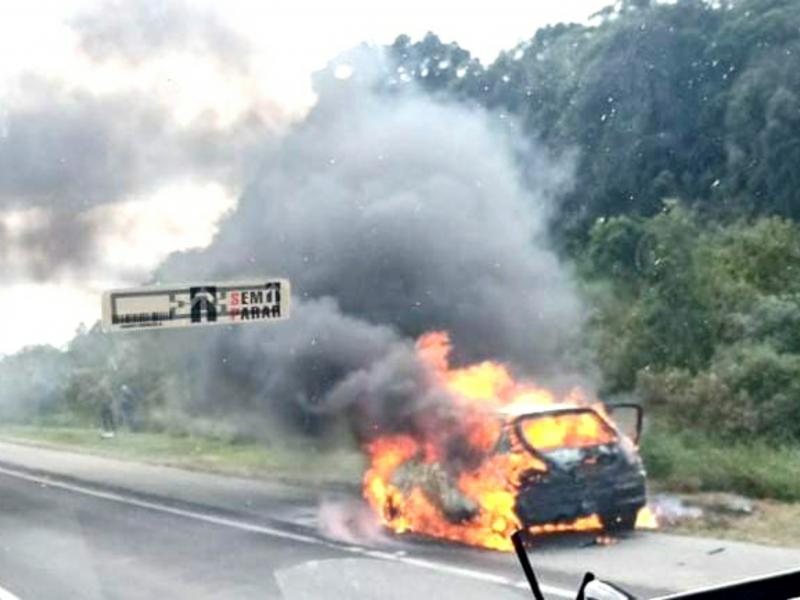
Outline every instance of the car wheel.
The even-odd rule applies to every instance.
[[[609,532],[622,532],[634,530],[638,511],[634,510],[623,510],[623,511],[611,513],[601,516],[602,523],[605,530]]]

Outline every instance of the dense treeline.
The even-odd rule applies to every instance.
[[[800,5],[790,0],[744,0],[737,2],[710,3],[699,0],[681,0],[671,5],[625,1],[619,9],[608,8],[594,16],[599,25],[558,25],[539,30],[531,40],[503,53],[491,66],[484,67],[456,44],[444,44],[432,33],[416,44],[401,35],[390,49],[400,64],[399,79],[416,79],[428,91],[476,103],[515,115],[528,134],[540,140],[555,154],[578,150],[577,184],[561,205],[557,227],[582,239],[596,218],[622,214],[653,215],[661,211],[663,197],[678,197],[713,214],[800,216],[800,85]]]
[[[800,230],[796,223],[776,216],[720,224],[674,202],[667,202],[665,210],[650,219],[625,215],[598,220],[590,231],[586,252],[580,258],[594,312],[592,325],[597,360],[603,373],[607,392],[636,389],[639,397],[683,426],[708,428],[715,433],[737,437],[763,436],[778,441],[800,441]]]
[[[444,44],[432,33],[417,43],[402,35],[388,48],[399,68],[385,86],[390,89],[415,80],[430,95],[486,107],[542,144],[551,154],[577,160],[575,186],[563,195],[552,221],[564,255],[574,263],[591,313],[587,338],[602,375],[602,394],[637,393],[654,411],[682,426],[713,429],[720,436],[762,436],[771,440],[800,442],[800,193],[800,3],[793,0],[680,1],[666,5],[637,0],[600,11],[590,25],[557,25],[538,31],[531,40],[501,54],[493,64],[484,66],[456,44]],[[147,427],[167,427],[174,422],[163,399],[191,395],[192,382],[182,380],[180,358],[156,359],[157,340],[111,343],[96,331],[82,331],[64,353],[44,348],[29,349],[0,363],[6,395],[18,401],[2,405],[7,417],[31,412],[94,420],[99,402],[123,384],[131,385],[147,410]]]
[[[456,44],[444,44],[432,33],[416,44],[401,35],[390,49],[400,64],[399,80],[416,79],[429,93],[485,106],[516,120],[525,131],[555,155],[577,155],[576,185],[559,204],[553,225],[565,251],[576,262],[592,312],[592,342],[606,394],[632,391],[680,425],[712,428],[716,433],[800,440],[800,229],[796,222],[800,214],[800,4],[791,0],[748,0],[714,3],[686,0],[667,5],[644,0],[599,11],[591,25],[558,25],[544,29],[485,68]]]

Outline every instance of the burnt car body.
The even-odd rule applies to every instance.
[[[517,450],[531,453],[546,465],[546,469],[532,469],[522,473],[516,500],[515,510],[524,527],[551,523],[563,523],[594,514],[599,515],[605,529],[611,531],[628,530],[634,528],[638,511],[646,504],[645,471],[636,447],[642,422],[642,410],[637,404],[609,405],[609,412],[622,409],[635,411],[635,433],[630,437],[623,434],[603,412],[589,406],[548,407],[532,412],[503,414],[504,430],[498,443],[497,452],[510,451],[516,439]],[[527,422],[540,419],[561,420],[578,419],[591,420],[593,426],[602,428],[601,443],[580,444],[575,447],[536,447],[522,430]]]

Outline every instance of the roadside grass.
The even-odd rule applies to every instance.
[[[641,450],[650,480],[663,489],[678,492],[719,491],[736,493],[753,498],[778,500],[788,502],[800,501],[800,446],[771,445],[761,440],[750,440],[731,443],[713,438],[700,432],[688,430],[678,431],[654,424],[643,436]]]
[[[318,450],[308,445],[291,447],[285,445],[260,443],[255,441],[233,441],[198,435],[178,435],[170,433],[136,432],[120,431],[114,438],[102,439],[97,429],[74,427],[54,427],[30,425],[5,425],[0,425],[0,440],[68,450],[113,458],[179,467],[188,469],[257,478],[274,479],[311,485],[356,485],[360,480],[363,467],[363,457],[355,450]]]
[[[751,440],[732,443],[710,437],[701,432],[689,430],[676,431],[658,423],[653,423],[643,436],[641,450],[648,472],[650,492],[674,494],[688,505],[703,506],[710,492],[726,492],[753,498],[751,514],[738,514],[705,506],[701,517],[663,525],[663,530],[675,533],[744,541],[790,547],[800,547],[800,446],[771,445],[762,440]]]
[[[664,527],[666,531],[673,533],[742,541],[786,547],[800,547],[800,503],[771,500],[758,500],[753,502],[752,514],[733,514],[721,512],[705,511],[702,517],[683,521]],[[696,494],[688,494],[682,498],[689,504],[696,503]]]

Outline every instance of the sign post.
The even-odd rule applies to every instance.
[[[165,287],[157,286],[106,291],[103,295],[102,312],[102,328],[107,332],[158,328],[168,328],[213,325],[226,325],[281,320],[289,317],[290,305],[290,282],[285,279],[271,279],[262,281],[236,282],[220,284],[200,284],[183,287]]]

